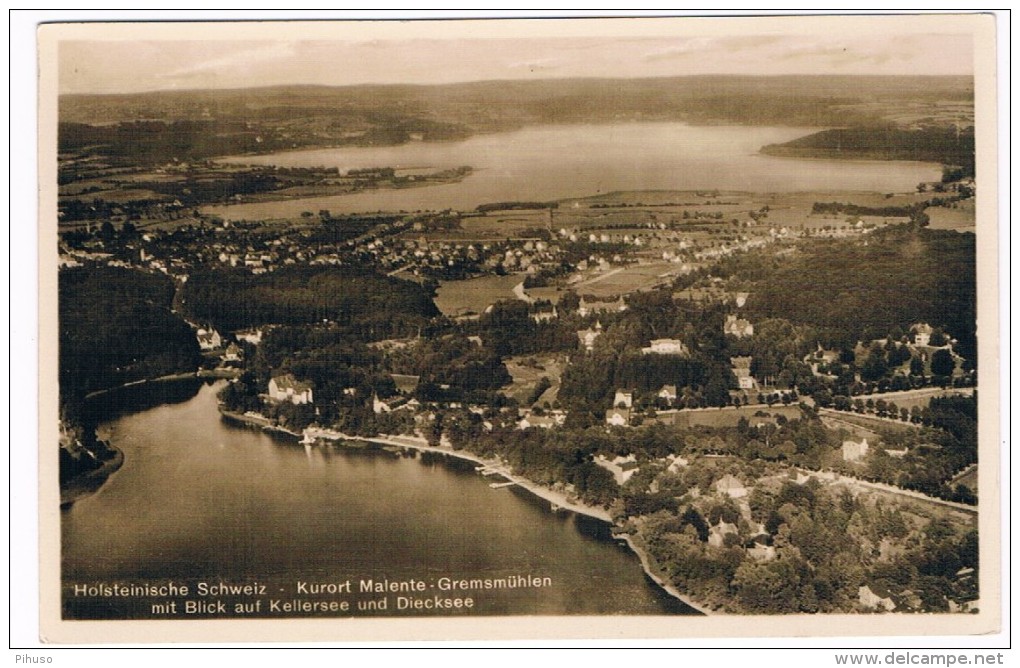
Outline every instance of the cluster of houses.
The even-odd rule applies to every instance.
[[[152,230],[137,238],[107,240],[89,239],[83,248],[61,248],[61,264],[66,267],[77,266],[87,261],[159,271],[184,280],[195,267],[208,266],[243,268],[256,275],[267,273],[286,265],[340,265],[354,262],[362,266],[373,264],[386,271],[404,270],[414,274],[428,275],[465,265],[472,272],[505,270],[535,273],[543,269],[556,269],[562,265],[562,249],[555,243],[533,239],[490,241],[429,241],[424,237],[409,239],[396,234],[414,228],[413,217],[401,221],[379,224],[372,232],[341,244],[315,238],[306,231],[290,228],[254,235],[244,226],[225,221],[212,228],[179,229],[172,232]]]
[[[740,338],[751,337],[754,333],[754,325],[744,318],[741,318],[736,315],[731,314],[726,316],[724,324],[724,334]]]

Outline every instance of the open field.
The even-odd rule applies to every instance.
[[[860,439],[864,438],[868,439],[870,443],[875,444],[879,442],[879,437],[878,432],[867,428],[855,422],[843,420],[833,414],[821,415],[821,421],[824,426],[834,431],[845,430],[854,438]]]
[[[536,301],[548,301],[553,304],[557,304],[563,293],[563,288],[551,285],[546,287],[536,287],[527,289],[527,294]]]
[[[590,295],[602,298],[614,297],[648,289],[671,281],[680,272],[680,265],[667,262],[648,263],[617,267],[603,273],[585,275],[585,279],[569,286],[580,295]]]
[[[498,239],[519,236],[522,231],[538,228],[547,229],[549,220],[548,210],[514,210],[512,211],[491,211],[484,215],[479,215],[461,218],[461,228],[465,233],[478,237]]]
[[[929,226],[933,229],[948,229],[974,232],[976,225],[975,204],[973,199],[957,203],[956,208],[934,207],[929,207],[926,211],[930,219]]]
[[[524,274],[502,276],[492,275],[461,281],[443,282],[439,288],[435,300],[436,305],[445,316],[456,316],[483,312],[487,307],[499,300],[514,299],[513,287],[524,280]]]

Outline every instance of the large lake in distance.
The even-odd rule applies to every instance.
[[[296,217],[303,211],[329,210],[335,213],[455,208],[465,211],[483,203],[512,200],[551,201],[623,190],[723,190],[761,192],[837,191],[905,192],[914,190],[917,183],[941,178],[940,165],[917,162],[782,158],[763,155],[758,151],[763,145],[786,142],[811,133],[816,129],[736,126],[692,126],[680,123],[659,122],[598,125],[556,125],[531,127],[516,131],[474,136],[461,142],[414,142],[398,146],[302,150],[255,156],[232,156],[221,160],[232,163],[297,167],[323,166],[350,169],[377,167],[440,170],[469,164],[476,171],[459,183],[394,190],[375,190],[349,195],[205,207],[201,210],[234,219],[256,219]]]
[[[194,593],[199,582],[267,585],[265,601],[370,600],[375,597],[302,593],[297,583],[340,583],[350,579],[356,589],[360,580],[391,581],[520,577],[549,579],[549,585],[448,594],[474,597],[474,609],[425,613],[395,610],[392,595],[388,610],[347,613],[353,615],[678,614],[698,614],[663,592],[643,574],[638,558],[610,535],[607,523],[550,508],[550,504],[516,488],[493,489],[472,463],[440,455],[407,457],[384,451],[338,447],[307,447],[222,421],[215,396],[223,382],[202,386],[193,398],[116,418],[100,426],[99,433],[125,452],[125,465],[97,492],[62,511],[64,614],[66,618],[160,618],[151,608],[161,598],[74,596],[74,586],[188,584]],[[210,596],[204,600],[251,601],[252,597]],[[449,595],[429,587],[426,596]]]

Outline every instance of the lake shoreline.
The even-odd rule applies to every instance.
[[[300,439],[302,434],[287,429],[281,426],[274,424],[270,419],[263,416],[251,416],[230,411],[220,407],[219,411],[222,418],[237,425],[250,428],[256,428],[262,431],[281,435],[295,439]]]
[[[633,552],[638,556],[645,574],[664,591],[705,616],[721,614],[715,611],[710,610],[706,607],[695,602],[681,593],[661,575],[652,558],[643,547],[639,545],[629,534],[620,534],[616,536],[624,541]]]
[[[575,500],[571,500],[563,493],[538,484],[510,472],[504,463],[498,460],[488,459],[463,450],[456,450],[448,446],[431,446],[421,437],[382,435],[374,437],[358,437],[331,431],[336,437],[327,440],[351,442],[364,442],[425,452],[442,454],[479,464],[512,482],[539,498],[551,502],[553,511],[566,510],[617,526],[608,511]],[[622,539],[631,551],[637,556],[645,574],[664,592],[705,616],[717,614],[680,592],[662,576],[650,555],[627,534],[614,534],[614,538]]]

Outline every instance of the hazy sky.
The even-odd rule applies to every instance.
[[[496,79],[663,76],[706,74],[973,74],[971,36],[963,34],[863,34],[834,25],[824,34],[684,34],[676,36],[580,36],[480,39],[460,36],[445,38],[441,22],[418,23],[418,37],[322,40],[321,23],[314,39],[304,39],[292,30],[285,39],[234,39],[228,30],[218,34],[226,39],[167,40],[61,41],[59,48],[59,86],[61,93],[111,93],[174,89],[242,87],[287,84],[347,85],[369,83],[408,83],[427,84]]]

